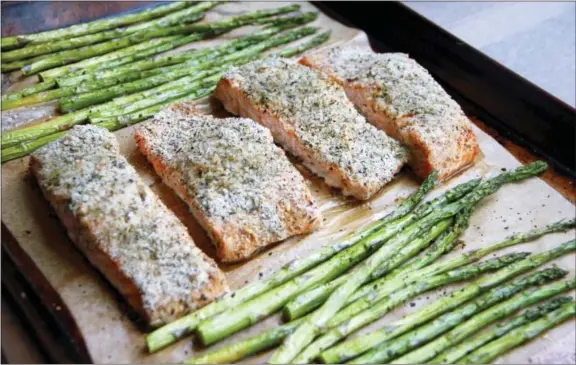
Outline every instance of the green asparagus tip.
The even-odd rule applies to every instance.
[[[437,180],[438,175],[438,171],[435,170],[431,172],[423,183],[422,185],[426,187],[427,189],[425,190],[430,190],[435,184]]]
[[[535,276],[536,282],[539,285],[541,285],[548,281],[558,279],[563,277],[567,275],[568,271],[560,268],[558,267],[553,267],[541,271],[539,275]]]
[[[548,164],[543,161],[536,161],[529,164],[520,167],[514,170],[513,173],[515,177],[512,181],[517,181],[523,179],[528,176],[533,176],[538,175],[544,172],[548,168]]]
[[[568,230],[567,229],[575,228],[576,226],[576,218],[571,218],[573,219],[563,219],[557,222],[551,224],[546,227],[560,229]]]
[[[573,298],[569,296],[560,296],[544,303],[535,308],[529,309],[523,314],[530,320],[535,320],[542,316],[542,313],[549,312],[554,310],[560,307],[565,304],[573,301]]]

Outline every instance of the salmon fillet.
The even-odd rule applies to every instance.
[[[165,324],[208,303],[228,290],[224,275],[212,260],[196,247],[186,228],[140,179],[138,174],[120,153],[115,136],[104,129],[93,126],[76,126],[64,137],[38,150],[32,155],[31,168],[45,196],[66,228],[70,238],[89,260],[118,290],[132,307],[153,327]]]
[[[292,236],[307,233],[317,227],[320,220],[320,212],[302,176],[290,162],[283,151],[275,145],[269,131],[250,119],[234,118],[219,119],[206,115],[192,114],[175,106],[160,113],[151,121],[140,125],[137,129],[135,137],[140,150],[152,164],[158,174],[189,206],[195,217],[208,233],[216,247],[218,258],[226,262],[234,262],[246,259],[262,248]]]
[[[407,160],[404,148],[397,142],[372,126],[356,110],[341,87],[320,73],[296,63],[277,58],[266,58],[232,69],[220,79],[214,94],[229,112],[253,119],[270,129],[276,142],[293,155],[298,156],[306,167],[324,179],[327,184],[342,189],[343,193],[363,200],[371,197],[393,178]]]
[[[409,163],[414,172],[422,178],[427,177],[432,171],[437,170],[439,179],[444,180],[471,165],[480,150],[470,122],[460,107],[431,76],[424,68],[404,54],[396,53],[377,54],[369,50],[353,47],[339,47],[302,57],[300,63],[325,73],[344,87],[349,98],[370,122],[407,146],[411,155]]]

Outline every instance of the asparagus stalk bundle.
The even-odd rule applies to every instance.
[[[430,363],[437,364],[449,364],[454,363],[481,346],[495,339],[503,336],[507,333],[516,328],[536,320],[557,309],[565,304],[573,301],[572,297],[566,296],[561,296],[548,301],[534,308],[528,309],[521,314],[516,316],[509,320],[504,320],[500,323],[492,326],[473,336],[465,340],[465,341],[442,352],[429,361]]]
[[[200,86],[209,87],[214,84],[220,79],[222,71],[226,69],[222,68],[221,69],[211,70],[207,72],[207,77],[193,82],[194,77],[190,77],[190,83],[181,87],[163,92],[160,93],[150,98],[145,98],[130,104],[124,108],[120,107],[111,115],[101,116],[99,113],[89,117],[90,123],[95,124],[106,122],[116,119],[122,121],[124,115],[129,115],[134,113],[138,113],[143,109],[175,100],[185,96],[197,90]]]
[[[453,293],[448,297],[443,298],[402,319],[395,322],[388,327],[337,345],[323,352],[319,357],[324,363],[339,363],[356,357],[366,352],[366,354],[354,360],[371,362],[384,355],[385,349],[379,347],[379,345],[404,334],[427,321],[458,306],[488,289],[493,288],[514,276],[532,269],[569,252],[576,250],[576,242],[567,242],[552,250],[529,257],[502,269],[489,277],[480,279]],[[480,297],[479,302],[484,303],[491,298],[490,293],[495,293],[497,298],[502,298],[501,293],[515,293],[513,289],[517,288],[518,281],[512,283],[502,288],[497,288]]]
[[[40,73],[42,80],[49,80],[77,69],[115,59],[136,52],[140,52],[158,46],[166,44],[170,42],[175,43],[185,37],[175,36],[168,36],[166,37],[158,38],[132,45],[128,42],[124,40],[112,41],[123,43],[120,47],[116,48],[112,47],[103,50],[99,47],[87,50],[81,50],[79,54],[83,55],[80,62],[74,63],[77,59],[66,54],[62,56],[57,54],[43,59],[21,68],[24,75],[32,75],[44,70],[49,70],[44,72]],[[201,39],[201,34],[194,34],[192,41]],[[74,54],[75,49],[69,52]]]
[[[576,286],[576,281],[572,280],[567,281],[550,285],[540,288],[529,290],[502,303],[496,305],[478,314],[461,324],[457,326],[450,331],[421,347],[391,362],[398,364],[406,364],[425,363],[441,352],[455,346],[464,340],[469,341],[467,338],[491,323],[514,312],[518,309],[528,306],[536,302],[550,297],[558,293],[563,287],[567,290]],[[542,305],[535,310],[528,310],[526,314],[515,318],[505,326],[509,330],[536,319],[568,302],[572,302],[572,298],[568,297],[561,297]]]
[[[460,209],[472,206],[485,196],[492,193],[504,183],[509,181],[513,181],[518,176],[522,175],[522,171],[524,168],[528,175],[532,174],[531,170],[540,171],[545,166],[531,165],[533,166],[518,169],[514,174],[510,174],[504,173],[495,178],[485,182],[474,192],[465,197],[463,201],[454,203],[435,212],[425,219],[433,223],[444,218],[443,214],[449,216],[457,213]],[[296,299],[294,303],[289,305],[284,314],[289,318],[295,318],[298,314],[306,313],[309,309],[314,307],[318,302],[322,302],[323,298],[334,289],[335,285],[327,284],[314,289],[303,297]],[[341,282],[350,284],[350,277],[348,276]],[[346,302],[345,297],[344,300],[340,300],[339,303],[342,304]],[[369,285],[367,289],[363,288],[360,290],[370,290]],[[371,284],[377,285],[381,282],[376,282]],[[387,277],[380,280],[387,281]],[[298,335],[297,332],[294,336]]]
[[[531,288],[512,298],[497,304],[470,318],[464,314],[471,304],[459,309],[457,312],[449,313],[420,328],[393,341],[387,360],[408,352],[451,328],[453,329],[422,347],[391,362],[407,364],[421,363],[419,359],[425,358],[427,361],[440,351],[447,348],[446,342],[458,343],[467,337],[494,321],[525,307],[558,294],[562,292],[576,287],[576,280],[568,280],[537,288]]]
[[[481,263],[474,263],[464,267],[417,281],[405,288],[383,296],[376,292],[373,298],[364,298],[365,310],[357,314],[349,313],[345,310],[341,311],[327,323],[327,327],[332,329],[317,339],[295,358],[294,363],[302,364],[311,362],[324,350],[328,348],[349,334],[375,321],[399,305],[421,293],[452,283],[472,278],[489,271],[494,271],[525,258],[529,253],[513,253],[504,256],[491,259]]]
[[[92,45],[97,43],[102,44],[102,42],[124,37],[131,34],[136,33],[143,35],[149,34],[150,38],[155,37],[155,30],[165,28],[173,24],[194,22],[203,18],[204,14],[203,12],[219,4],[215,2],[205,2],[197,5],[160,18],[124,28],[120,28],[93,34],[87,35],[34,45],[2,53],[2,59],[6,61],[13,61],[27,59],[35,56],[48,54]]]
[[[469,364],[484,364],[489,363],[507,351],[538,336],[548,330],[575,316],[576,314],[576,304],[573,302],[565,304],[558,309],[546,315],[542,318],[522,326],[511,331],[505,335],[483,346],[459,361],[458,363]]]
[[[164,60],[166,64],[161,64],[156,67],[165,66],[180,63],[189,59],[202,56],[216,49],[228,45],[231,47],[227,51],[232,53],[232,48],[236,47],[238,49],[244,48],[252,44],[267,39],[266,33],[270,31],[269,35],[275,34],[281,30],[287,29],[314,20],[317,15],[314,11],[309,13],[299,14],[288,17],[279,17],[256,19],[249,22],[254,25],[259,24],[270,24],[266,28],[254,34],[232,40],[225,45],[219,47],[195,49],[175,54],[159,55],[158,54],[172,49],[170,45],[166,45],[149,49],[141,54],[135,54],[129,55],[99,64],[88,66],[76,71],[67,74],[61,77],[57,77],[57,81],[60,86],[74,86],[95,78],[98,79],[109,77],[113,77],[116,75],[104,75],[100,76],[96,73],[118,70],[119,74],[129,72],[134,69],[149,69],[154,67],[143,65],[146,61]]]
[[[200,50],[196,50],[160,57],[155,60],[147,60],[133,63],[127,66],[109,70],[108,69],[74,77],[67,77],[42,82],[16,93],[2,96],[2,110],[40,103],[121,83],[137,78],[143,74],[138,70],[145,70],[165,65],[180,63],[188,60],[191,67],[203,63],[210,65],[209,61],[218,60],[221,56],[233,53],[247,47],[266,40],[271,36],[283,30],[312,21],[316,18],[317,13],[310,12],[297,16],[274,20],[267,20],[274,26],[229,42],[221,46]],[[311,48],[325,41],[330,36],[328,32],[319,37],[315,37],[311,40],[319,43],[314,44],[302,43],[303,50]],[[32,95],[56,87],[56,83],[61,88],[41,95]],[[286,50],[298,53],[302,52],[300,46]],[[157,69],[156,73],[163,73],[162,69]],[[83,82],[82,88],[78,85]],[[86,72],[83,69],[80,73]]]
[[[318,250],[307,256],[293,261],[265,279],[253,282],[234,292],[227,294],[221,298],[194,312],[158,329],[147,336],[146,340],[149,351],[153,352],[173,343],[179,339],[195,330],[200,322],[215,315],[231,308],[233,309],[253,298],[261,294],[269,291],[279,286],[293,278],[328,260],[344,250],[352,246],[360,240],[381,229],[392,222],[396,221],[409,214],[422,199],[427,192],[434,186],[436,173],[429,177],[420,187],[420,188],[407,199],[396,209],[388,215],[374,222],[361,230],[355,231],[336,242]]]
[[[380,248],[356,268],[348,277],[330,296],[320,309],[316,310],[309,319],[302,324],[284,343],[269,360],[269,363],[281,364],[290,362],[319,334],[321,330],[335,313],[344,306],[348,298],[382,265],[386,266],[390,264],[390,259],[402,248],[434,225],[445,220],[455,214],[451,204],[438,211],[446,214],[434,212],[408,227]],[[473,201],[472,196],[476,196],[474,191],[462,199],[469,205],[468,201]]]
[[[525,233],[517,234],[501,242],[486,246],[480,250],[476,250],[471,252],[462,254],[416,271],[407,271],[394,277],[388,276],[382,280],[378,280],[365,285],[350,298],[347,303],[347,307],[341,310],[335,318],[343,316],[349,317],[367,308],[378,299],[383,298],[395,291],[425,278],[441,274],[465,265],[471,264],[496,251],[519,243],[528,241],[549,233],[567,230],[576,226],[576,220],[567,221],[562,220],[540,228],[535,229]]]
[[[283,30],[312,21],[317,17],[317,13],[310,12],[297,16],[293,16],[289,18],[267,19],[273,26],[237,39],[232,40],[221,46],[155,57],[154,59],[138,61],[125,66],[111,68],[107,67],[102,70],[89,71],[83,70],[69,74],[56,80],[60,87],[71,87],[89,83],[99,80],[108,79],[117,79],[126,74],[131,74],[136,71],[143,71],[177,64],[193,60],[199,62],[202,60],[215,59],[220,56],[232,53],[265,40],[269,37],[278,33]]]
[[[187,361],[185,363],[229,363],[238,361],[252,354],[257,351],[277,345],[285,338],[293,332],[299,324],[310,316],[308,316],[288,323],[282,326],[265,331],[263,333],[234,344],[221,348]],[[494,259],[492,264],[484,264],[482,268],[477,264],[472,265],[460,274],[455,274],[453,281],[458,280],[457,276],[463,279],[477,275],[481,272],[492,270],[507,264],[503,259]],[[274,341],[269,341],[272,337]],[[237,349],[243,349],[239,352]]]
[[[326,284],[303,293],[287,304],[283,309],[283,314],[286,320],[290,321],[303,316],[322,304],[329,295],[352,276],[353,273],[348,273]],[[401,265],[410,257],[416,255],[419,250],[428,244],[450,226],[451,219],[446,219],[431,227],[429,231],[425,233],[405,246],[391,259],[389,263],[373,273],[367,281],[368,282],[385,274],[389,271]]]
[[[95,66],[126,56],[134,55],[139,45],[141,49],[151,48],[154,42],[158,45],[164,46],[163,51],[176,48],[182,45],[203,39],[207,37],[222,34],[236,28],[254,23],[263,18],[292,11],[298,6],[288,6],[280,8],[253,11],[212,23],[198,24],[198,26],[203,26],[204,30],[200,32],[196,32],[183,36],[170,36],[154,39],[96,57],[89,58],[79,62],[63,66],[39,73],[44,80],[62,76],[68,73],[88,67]],[[38,70],[32,65],[28,68],[23,69],[24,74],[32,73]]]
[[[115,28],[119,26],[132,24],[151,19],[185,8],[193,4],[189,2],[173,2],[169,4],[160,6],[150,9],[146,9],[139,12],[111,18],[94,21],[54,30],[39,33],[15,36],[1,38],[1,49],[17,48],[28,44],[32,44],[71,38],[83,35],[96,33],[105,30]]]
[[[58,52],[31,63],[22,68],[23,74],[27,75],[93,57],[101,55],[149,40],[156,38],[181,35],[189,32],[186,31],[191,25],[184,24],[165,28],[159,28],[133,34],[128,36],[117,38],[104,42],[93,45]],[[205,14],[200,12],[186,20],[192,22],[201,20]],[[204,3],[198,6],[204,8],[209,6],[213,6],[217,3]],[[28,48],[24,48],[16,51],[23,51]],[[45,46],[44,44],[37,47]]]
[[[233,63],[245,63],[253,59],[266,49],[283,44],[316,32],[316,28],[308,27],[304,27],[269,39],[253,46],[223,57],[218,61],[206,60],[198,64],[194,67],[190,67],[195,61],[185,65],[178,65],[162,68],[160,72],[155,71],[156,75],[143,78],[138,80],[107,88],[72,96],[68,98],[62,98],[59,103],[62,110],[67,111],[77,110],[85,107],[112,99],[118,96],[136,92],[154,87],[175,80],[182,82],[179,78],[188,75],[192,75],[198,71],[215,69],[213,68]],[[93,87],[100,84],[96,82],[90,86]],[[110,112],[108,116],[115,116]],[[146,75],[146,70],[142,75]]]
[[[441,262],[435,263],[416,271],[411,271],[407,270],[396,275],[394,272],[387,277],[375,281],[360,288],[350,299],[353,300],[369,295],[372,291],[374,287],[387,289],[380,289],[390,293],[400,287],[416,280],[445,272],[479,260],[487,255],[499,250],[524,242],[530,241],[549,233],[561,231],[576,227],[576,220],[562,220],[540,228],[534,229],[524,233],[515,234],[507,238],[500,242],[486,246],[481,249],[455,256]]]
[[[322,304],[335,289],[344,282],[348,280],[348,275],[345,275],[324,285],[315,288],[300,295],[284,307],[284,315],[289,321],[298,318],[314,309],[318,306]],[[388,266],[393,269],[400,265],[407,259],[415,254],[418,247],[423,247],[437,236],[444,231],[448,220],[438,223],[438,227],[434,228],[405,247],[393,258]],[[467,222],[471,211],[467,208],[466,212],[458,213],[455,225],[450,228],[446,233],[457,232],[456,236],[465,229],[466,225],[462,221]],[[371,292],[374,288],[382,287],[382,282],[388,282],[396,275],[394,270],[383,279],[366,284],[357,291],[363,293],[365,289]],[[446,246],[446,241],[453,239],[454,234],[443,234],[438,240],[437,248]],[[461,185],[464,191],[468,191],[474,188],[481,180],[475,179]],[[387,273],[387,271],[378,270],[368,281],[374,280]],[[347,304],[364,295],[353,294]]]

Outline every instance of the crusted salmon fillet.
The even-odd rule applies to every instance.
[[[406,161],[406,152],[402,145],[370,125],[347,98],[343,89],[333,81],[316,71],[293,62],[277,58],[268,58],[234,68],[221,78],[214,93],[229,112],[253,119],[270,129],[276,142],[293,155],[298,156],[306,167],[324,179],[327,184],[342,189],[343,193],[363,200],[371,197],[393,178]]]
[[[151,163],[158,174],[189,206],[193,214],[210,236],[217,249],[218,259],[227,262],[234,262],[246,259],[262,248],[295,235],[308,233],[317,227],[320,221],[320,212],[302,176],[290,162],[282,149],[276,146],[269,131],[250,119],[238,118],[217,119],[211,116],[191,113],[176,106],[159,113],[153,120],[138,126],[135,136],[139,149]]]
[[[410,165],[416,174],[423,178],[427,177],[432,171],[437,170],[439,179],[443,180],[466,168],[472,164],[479,151],[479,147],[470,122],[460,107],[443,89],[424,68],[405,54],[395,53],[378,54],[364,48],[348,47],[337,47],[302,57],[300,63],[325,73],[344,87],[349,98],[370,122],[407,146],[410,152]]]
[[[70,238],[89,260],[118,290],[129,304],[153,327],[165,324],[208,303],[229,289],[224,276],[213,260],[196,247],[186,228],[179,220],[142,181],[134,169],[119,152],[119,148],[114,135],[104,129],[93,126],[76,126],[66,136],[39,149],[32,155],[31,168],[45,196],[66,228]]]

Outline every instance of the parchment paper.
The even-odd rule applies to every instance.
[[[28,173],[28,157],[6,163],[2,167],[2,219],[17,240],[61,296],[77,323],[93,361],[97,363],[160,362],[179,362],[201,351],[189,337],[153,355],[144,352],[144,334],[127,314],[126,306],[117,293],[80,254],[68,239],[60,223],[50,211],[48,204]],[[346,199],[301,168],[324,214],[323,229],[306,237],[294,238],[277,245],[245,263],[233,266],[224,266],[231,288],[238,288],[258,278],[261,272],[265,276],[287,262],[322,246],[331,244],[336,239],[386,214],[419,185],[409,172],[403,172],[371,201],[362,204]],[[524,231],[564,218],[575,217],[574,207],[558,193],[542,181],[536,178],[505,186],[497,193],[483,200],[474,213],[470,226],[461,238],[465,246],[457,251],[474,249],[502,239],[513,232]],[[526,345],[516,349],[498,359],[499,363],[575,363],[576,321],[571,320]],[[132,138],[132,127],[116,132],[124,154],[168,206],[173,209],[187,226],[196,243],[208,253],[212,253],[209,240],[194,220],[185,205],[159,179],[136,148]],[[515,158],[493,139],[475,127],[484,158],[470,169],[429,194],[430,198],[457,184],[479,176],[492,176],[504,168],[509,169],[519,166]],[[321,15],[315,24],[333,30],[332,40],[326,46],[345,41],[354,41],[369,47],[365,35]],[[357,333],[366,333],[418,309],[423,305],[434,300],[446,290],[424,294]],[[546,236],[536,241],[505,250],[541,252],[574,237],[574,231]],[[279,6],[287,3],[260,2],[256,3],[230,3],[218,7],[210,12],[210,19],[232,15],[240,11]],[[281,322],[276,315],[213,346],[217,347],[255,334]],[[575,270],[575,256],[570,254],[554,262],[569,271],[573,278]],[[268,352],[247,359],[246,363],[261,363],[266,361]],[[232,38],[249,31],[244,28],[224,37]],[[220,43],[225,40],[201,42],[204,46]],[[311,4],[301,3],[304,10],[312,10]]]

